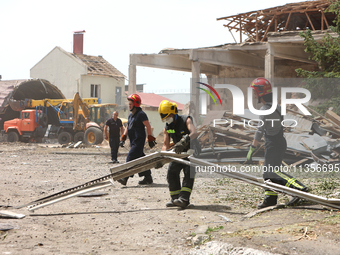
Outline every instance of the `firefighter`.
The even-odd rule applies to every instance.
[[[175,152],[179,154],[190,149],[190,140],[193,144],[193,139],[197,138],[197,133],[191,116],[182,115],[178,115],[177,104],[166,100],[164,100],[160,103],[158,111],[162,121],[166,123],[163,131],[164,137],[164,141],[162,149],[164,151],[170,149],[170,139],[172,139],[174,144],[175,144],[173,148]],[[167,178],[171,198],[171,202],[166,204],[167,207],[172,207],[177,206],[185,209],[190,203],[190,196],[193,188],[194,180],[194,172],[190,174],[190,166],[176,162],[170,162],[167,173]],[[184,177],[181,186],[180,173],[183,169]],[[161,166],[156,166],[157,168]]]
[[[291,176],[278,170],[280,167],[287,147],[287,143],[284,136],[283,127],[281,124],[283,117],[281,114],[281,107],[277,104],[275,111],[271,114],[258,116],[263,122],[258,127],[253,141],[249,149],[247,156],[247,161],[252,161],[252,157],[264,134],[265,140],[265,153],[264,155],[265,159],[263,176],[264,180],[270,180],[274,183],[280,184],[292,188],[304,191],[308,189],[300,182]],[[272,87],[269,81],[264,78],[258,78],[253,80],[250,87],[255,91],[255,98],[257,98],[259,103],[264,104],[259,110],[269,110],[272,106]],[[259,209],[270,206],[277,205],[277,193],[270,190],[265,190],[265,197],[263,202],[256,207]],[[299,200],[297,197],[293,197],[286,205],[293,205]],[[281,120],[279,121],[268,121],[270,120]]]
[[[156,145],[156,140],[154,136],[152,136],[152,130],[147,116],[145,112],[140,107],[141,103],[141,99],[139,95],[135,94],[131,94],[128,98],[129,104],[129,109],[131,112],[128,117],[128,122],[123,134],[122,135],[120,141],[120,146],[123,147],[128,135],[130,142],[131,147],[126,159],[126,162],[145,156],[144,151],[143,153],[146,137],[145,126],[147,131],[149,147],[152,148]],[[140,177],[144,176],[144,179],[137,183],[141,185],[154,183],[151,174],[151,170],[147,170],[139,174]],[[122,185],[126,185],[129,177],[126,177],[118,180]]]

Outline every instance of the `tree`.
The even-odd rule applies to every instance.
[[[326,11],[327,12],[332,12],[336,14],[336,18],[333,22],[335,26],[330,27],[333,32],[337,33],[337,36],[332,36],[328,33],[323,37],[319,44],[313,37],[311,30],[307,30],[306,32],[300,32],[300,36],[304,38],[304,44],[306,47],[305,52],[309,52],[311,54],[309,58],[317,62],[319,70],[317,71],[311,71],[303,70],[302,68],[296,69],[297,75],[300,77],[306,78],[304,88],[308,89],[311,92],[313,100],[318,99],[330,99],[326,102],[321,104],[314,109],[323,115],[327,111],[329,107],[333,107],[333,111],[340,115],[340,2],[338,1],[330,0],[330,4]]]

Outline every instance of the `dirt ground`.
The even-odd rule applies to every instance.
[[[110,158],[108,146],[79,149],[65,149],[56,144],[30,144],[18,143],[10,144],[0,142],[1,175],[0,180],[0,210],[27,215],[23,219],[0,218],[0,227],[5,231],[0,231],[0,254],[222,254],[221,250],[215,253],[206,249],[211,243],[230,244],[234,247],[246,247],[277,254],[340,254],[340,212],[316,204],[304,203],[300,206],[271,210],[247,219],[245,215],[256,210],[256,204],[262,200],[263,189],[235,180],[221,177],[207,178],[197,177],[191,199],[194,206],[185,210],[165,207],[165,203],[170,201],[166,179],[167,164],[161,169],[153,169],[154,185],[138,186],[140,178],[136,176],[129,180],[126,189],[118,183],[114,186],[93,192],[92,196],[74,197],[31,212],[25,208],[15,209],[15,207],[98,178],[110,173]],[[306,180],[307,185],[312,189],[312,193],[340,198],[339,179],[330,180]],[[121,163],[125,162],[126,150],[121,149],[119,159]],[[289,198],[280,194],[280,204]],[[4,230],[3,226],[9,226],[10,230]],[[259,252],[241,254],[265,254]],[[201,236],[199,228],[204,229]],[[197,239],[202,236],[202,243]]]

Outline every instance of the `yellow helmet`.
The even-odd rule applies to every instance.
[[[178,113],[177,104],[172,102],[166,101],[168,100],[164,100],[160,103],[158,111],[160,115],[161,119],[162,120],[166,119],[170,114],[176,114]]]

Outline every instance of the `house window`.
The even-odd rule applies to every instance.
[[[101,98],[100,97],[100,85],[96,84],[91,84],[91,97]]]

